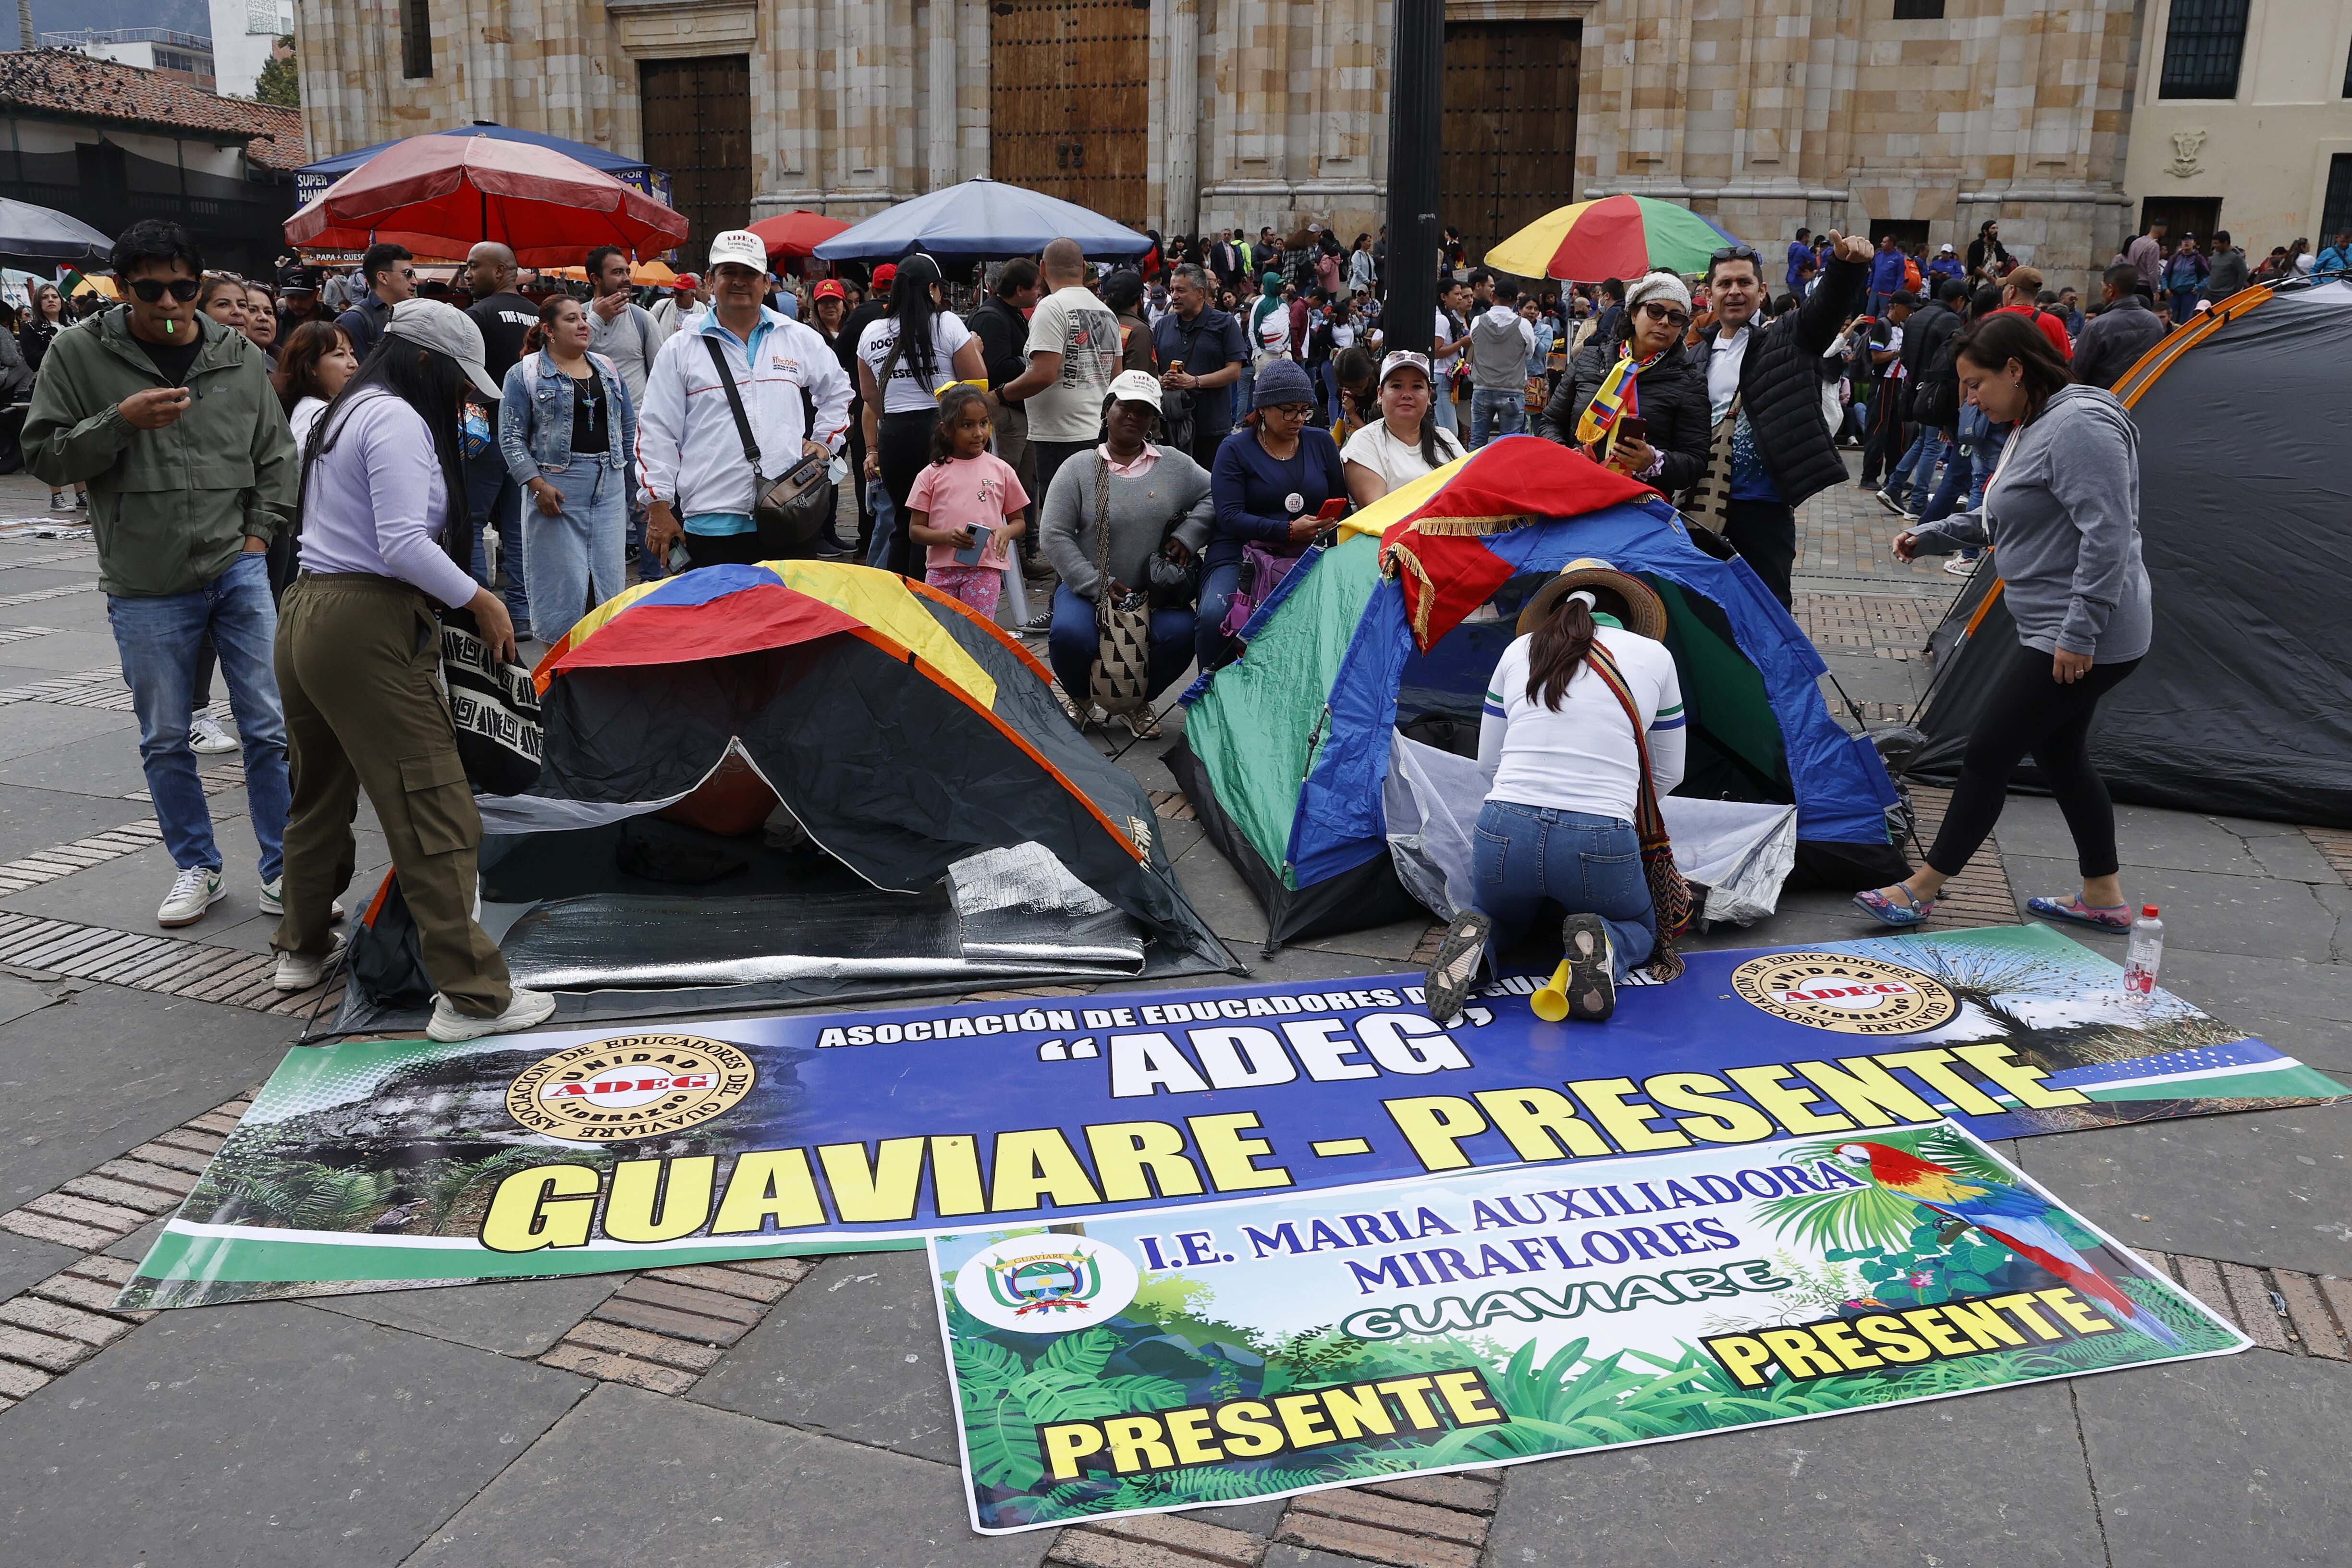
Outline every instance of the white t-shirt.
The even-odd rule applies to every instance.
[[[1614,693],[1587,665],[1578,668],[1556,711],[1528,697],[1530,635],[1512,641],[1491,677],[1483,710],[1478,762],[1492,782],[1486,799],[1584,813],[1632,823],[1641,771],[1633,730]],[[1684,710],[1674,659],[1663,643],[1619,628],[1602,626],[1598,634],[1622,676],[1645,726],[1654,789],[1663,797],[1684,777],[1686,733]]]
[[[1406,442],[1394,437],[1382,418],[1352,433],[1342,450],[1342,458],[1379,474],[1391,492],[1433,470],[1430,465],[1424,461],[1419,441]],[[1434,443],[1439,453],[1440,466],[1453,461],[1464,454],[1459,439],[1441,426],[1434,430]]]
[[[289,425],[298,456],[305,447],[310,433],[327,406],[327,402],[315,396],[305,396],[299,399],[289,416]]]
[[[1739,378],[1748,344],[1754,332],[1753,328],[1742,331],[1730,339],[1716,338],[1707,362],[1706,375],[1710,402],[1710,424],[1719,424],[1739,389]]]
[[[1065,443],[1095,441],[1100,433],[1104,404],[1111,382],[1123,367],[1124,348],[1118,318],[1090,291],[1076,284],[1057,290],[1043,299],[1033,312],[1027,353],[1052,353],[1062,356],[1055,382],[1028,396],[1025,404],[1031,440]]]
[[[1441,308],[1434,312],[1433,336],[1433,343],[1454,342],[1458,334],[1455,325],[1449,318],[1447,312]],[[1433,360],[1433,369],[1441,379],[1452,371],[1460,361],[1461,353],[1457,352],[1436,355]]]
[[[884,367],[899,336],[898,321],[887,317],[872,321],[862,331],[856,356],[869,367],[883,388],[883,413],[934,412],[938,409],[937,388],[956,378],[951,364],[953,354],[974,335],[956,313],[940,310],[933,314],[930,334],[933,353],[933,374],[929,386],[919,378],[912,352],[902,353],[887,383],[883,379]]]

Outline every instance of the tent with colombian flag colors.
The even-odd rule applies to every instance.
[[[1341,522],[1335,543],[1313,547],[1244,629],[1244,654],[1189,689],[1184,741],[1168,759],[1211,838],[1266,905],[1270,944],[1405,919],[1421,908],[1393,864],[1383,785],[1416,744],[1473,757],[1486,685],[1528,598],[1570,561],[1596,557],[1646,582],[1663,600],[1688,719],[1688,773],[1675,799],[1776,804],[1795,807],[1795,878],[1814,885],[1861,889],[1908,872],[1888,815],[1897,798],[1874,748],[1833,721],[1817,684],[1826,667],[1789,613],[1720,540],[1690,526],[1649,488],[1538,437],[1507,437],[1404,487]]]
[[[557,1021],[974,988],[974,984],[1205,973],[1233,964],[1175,881],[1147,791],[1081,737],[1049,689],[1047,673],[1013,637],[949,596],[892,574],[834,562],[778,561],[714,567],[631,588],[583,618],[536,668],[544,740],[540,777],[521,794],[476,797],[484,823],[480,914],[519,983],[561,993]],[[353,976],[340,1029],[398,1027],[430,1001],[395,889],[378,898],[353,944]]]

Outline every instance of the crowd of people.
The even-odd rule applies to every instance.
[[[1989,221],[1965,253],[1799,230],[1781,258],[1727,242],[1699,270],[1533,288],[1444,253],[1428,332],[1390,338],[1386,236],[1229,231],[1153,243],[1140,262],[1100,266],[1067,239],[976,271],[925,257],[793,274],[746,229],[715,236],[703,271],[647,289],[611,247],[586,254],[576,278],[525,274],[506,245],[484,242],[451,272],[380,243],[346,275],[290,263],[270,285],[208,270],[184,230],[149,219],[123,232],[111,260],[121,303],[82,319],[54,288],[35,289],[0,373],[26,395],[24,458],[60,510],[89,507],[153,803],[178,873],[157,918],[173,928],[200,921],[226,888],[194,753],[239,749],[282,986],[309,987],[335,955],[359,794],[374,806],[418,926],[441,1040],[531,1026],[552,1001],[515,986],[472,911],[479,823],[438,679],[444,620],[513,663],[637,579],[800,553],[906,574],[1043,643],[1075,718],[1154,734],[1153,698],[1239,656],[1251,616],[1339,518],[1500,437],[1532,432],[1642,482],[1681,509],[1695,540],[1790,603],[1800,506],[1851,475],[1839,446],[1860,447],[1861,481],[1899,521],[1898,554],[1956,552],[1955,571],[1997,547],[2021,642],[2021,660],[1979,735],[1927,868],[1856,901],[1884,924],[1916,924],[1991,828],[2011,769],[2033,753],[2075,830],[2084,888],[2037,910],[2114,930],[2122,917],[2110,808],[2083,744],[2097,698],[2128,676],[2149,642],[2129,422],[2107,388],[2175,322],[2270,276],[2342,274],[2352,237],[2250,266],[2226,236],[2136,236],[2086,304],[2011,256]],[[1679,779],[1682,700],[1641,584],[1585,562],[1530,609],[1488,695],[1481,749],[1498,865],[1430,975],[1435,1013],[1545,897],[1568,908],[1570,1016],[1606,1017],[1616,981],[1664,950],[1649,889],[1591,872],[1635,861],[1645,811]],[[227,685],[235,734],[206,715],[215,672]]]

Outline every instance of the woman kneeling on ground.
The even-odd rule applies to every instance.
[[[2088,757],[2087,738],[2099,698],[2127,678],[2148,649],[2152,633],[2149,582],[2142,559],[2136,429],[2120,401],[2105,389],[2071,384],[2066,364],[2028,317],[1994,313],[1971,325],[1958,339],[1957,369],[1963,394],[1995,424],[2016,422],[1978,514],[1959,513],[1903,533],[1894,542],[1900,559],[1974,544],[1992,545],[2021,646],[1971,734],[1946,816],[1923,867],[1904,882],[1857,895],[1855,903],[1885,925],[1913,926],[1926,921],[1945,884],[1969,863],[2000,816],[2011,771],[2030,752],[2061,808],[2075,844],[2083,882],[2078,897],[2030,899],[2027,909],[2043,917],[2114,931],[2128,931],[2131,914],[2120,890],[2113,803]]]
[[[1684,775],[1686,731],[1675,665],[1664,644],[1665,613],[1655,594],[1638,580],[1595,560],[1574,562],[1529,601],[1488,685],[1480,731],[1479,763],[1491,783],[1474,835],[1475,905],[1451,921],[1427,977],[1427,1010],[1442,1023],[1459,1013],[1486,954],[1507,952],[1525,935],[1547,898],[1569,911],[1561,931],[1569,967],[1569,1017],[1599,1023],[1612,1015],[1616,983],[1654,956],[1657,922],[1635,825],[1646,750],[1651,789],[1663,798]]]
[[[1106,592],[1116,601],[1148,589],[1150,563],[1157,553],[1186,564],[1208,540],[1213,511],[1210,477],[1185,452],[1152,444],[1160,416],[1160,384],[1149,373],[1125,371],[1113,379],[1105,420],[1106,439],[1094,453],[1072,457],[1056,471],[1042,510],[1040,546],[1060,579],[1054,596],[1048,648],[1050,667],[1084,721],[1089,712],[1089,676],[1099,645],[1096,604]],[[1148,690],[1155,697],[1182,676],[1193,658],[1194,618],[1190,605],[1167,605],[1150,611]],[[1148,708],[1124,718],[1130,730],[1145,738],[1158,731]],[[1107,557],[1100,541],[1105,526],[1109,533]]]
[[[289,735],[292,794],[286,833],[282,920],[272,936],[278,989],[299,992],[314,984],[343,942],[331,934],[334,896],[351,880],[356,851],[352,825],[362,789],[373,807],[419,934],[422,963],[437,993],[428,1034],[449,1043],[534,1026],[552,1014],[555,997],[513,985],[499,950],[473,918],[481,828],[442,690],[438,608],[467,609],[494,658],[516,660],[515,630],[501,599],[472,579],[458,413],[468,388],[495,398],[479,328],[467,314],[441,301],[410,300],[396,304],[379,346],[318,421],[303,450],[301,573],[283,597],[274,659]]]

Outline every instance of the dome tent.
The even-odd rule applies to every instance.
[[[630,589],[586,616],[540,664],[544,766],[525,793],[482,798],[481,915],[519,984],[564,992],[556,1021],[969,990],[988,984],[1181,974],[1234,967],[1177,885],[1144,787],[1079,736],[1049,689],[1046,672],[1011,637],[951,598],[888,574],[830,562],[783,561],[708,568]],[[341,1030],[393,1028],[415,1020],[431,998],[394,879],[356,931]]]
[[[1424,905],[1408,893],[1391,858],[1382,791],[1400,737],[1470,753],[1487,681],[1528,597],[1570,560],[1596,556],[1644,580],[1663,599],[1689,718],[1689,763],[1680,796],[1794,805],[1798,878],[1837,888],[1871,886],[1907,872],[1887,814],[1897,799],[1874,748],[1834,723],[1816,685],[1826,668],[1796,624],[1744,563],[1711,555],[1672,508],[1643,486],[1540,437],[1513,436],[1414,481],[1343,522],[1336,543],[1314,548],[1251,620],[1243,657],[1189,689],[1185,739],[1168,759],[1211,838],[1266,906],[1270,944],[1407,918]],[[1414,563],[1383,570],[1383,552],[1402,542]]]
[[[2152,587],[2153,644],[2137,670],[2101,700],[2090,740],[2092,760],[2115,797],[2125,802],[2341,827],[2352,826],[2352,658],[2337,628],[2352,589],[2352,486],[2344,468],[2352,426],[2342,395],[2343,367],[2352,361],[2352,289],[2335,285],[2245,290],[2161,339],[2116,386],[2138,430],[2142,552]],[[1937,677],[1916,723],[1925,737],[1905,772],[1923,784],[1951,784],[1993,680],[2009,668],[2017,639],[1996,573],[1979,569],[1931,639]],[[2032,787],[2039,777],[2021,768],[2016,781]]]

